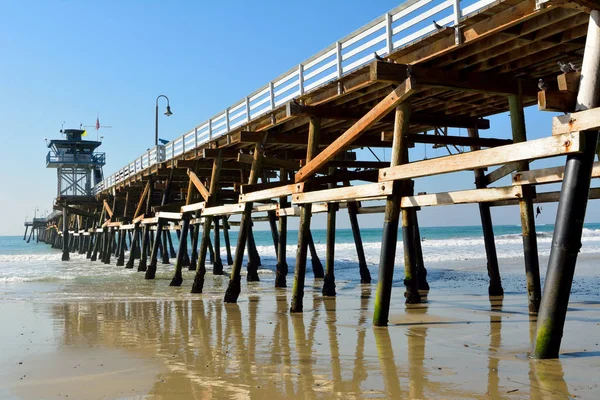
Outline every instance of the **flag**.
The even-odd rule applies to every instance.
[[[84,130],[82,134],[80,135],[83,137],[87,136],[87,130]]]
[[[99,118],[97,115],[97,118],[95,128],[98,131],[100,129],[100,125]]]

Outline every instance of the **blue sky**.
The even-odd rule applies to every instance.
[[[174,139],[335,41],[398,5],[398,1],[383,0],[369,3],[356,0],[301,1],[240,1],[218,2],[194,1],[0,1],[0,138],[0,168],[4,188],[0,195],[0,234],[22,234],[25,215],[32,217],[35,206],[48,211],[56,192],[56,171],[45,168],[45,138],[58,138],[60,126],[94,125],[97,112],[102,125],[111,125],[113,129],[100,129],[104,140],[101,149],[107,153],[106,176],[131,161],[154,143],[154,103],[157,95],[164,94],[170,98],[173,116],[160,118],[160,138]],[[475,225],[479,217],[475,206],[424,209],[421,214],[421,225]],[[431,192],[473,188],[472,172],[417,180],[417,191]],[[528,136],[534,138],[550,135],[551,115],[531,108],[527,110]],[[509,115],[492,117],[492,129],[481,136],[510,137]],[[519,224],[518,207],[505,207],[494,211],[495,223]],[[546,205],[538,223],[553,223],[555,206]],[[363,226],[380,227],[382,219],[379,215],[360,218]],[[411,149],[411,160],[421,159],[424,154],[424,145]],[[427,157],[444,155],[443,151],[428,147]],[[598,213],[589,207],[588,221],[599,221]],[[318,215],[314,227],[324,227],[324,219]],[[340,227],[348,227],[346,216],[339,218]],[[558,164],[563,161],[555,160],[534,165]]]

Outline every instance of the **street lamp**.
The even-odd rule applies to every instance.
[[[164,115],[168,116],[167,117],[172,115],[171,111],[168,97],[164,95],[160,95],[156,98],[155,119],[155,146],[159,145],[158,144],[158,99],[162,97],[166,99],[167,103],[166,111],[165,111]]]

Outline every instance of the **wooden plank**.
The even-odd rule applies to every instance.
[[[163,219],[176,220],[181,220],[182,218],[182,213],[172,212],[158,212],[157,214],[156,212],[156,217]]]
[[[552,192],[545,192],[537,193],[535,198],[532,199],[533,203],[544,203],[557,202],[559,201],[561,192],[559,191],[554,191]],[[487,204],[494,207],[503,206],[520,205],[518,200],[504,200],[502,201],[496,201]],[[600,199],[600,188],[591,188],[589,192],[588,199]]]
[[[191,181],[205,201],[208,201],[209,197],[209,192],[206,188],[202,183],[198,177],[192,170],[188,169],[187,173]]]
[[[575,110],[576,100],[577,93],[565,91],[560,91],[546,90],[538,92],[538,110],[544,111],[571,112]]]
[[[119,229],[122,230],[130,230],[135,228],[135,224],[123,224],[125,225],[121,225]]]
[[[379,181],[382,182],[415,178],[474,169],[520,161],[532,160],[567,154],[582,152],[584,144],[581,137],[579,132],[555,136],[488,149],[415,162],[379,170]]]
[[[258,191],[274,188],[280,187],[280,186],[293,184],[292,180],[282,180],[274,182],[267,182],[259,183],[252,185],[248,184],[244,184],[240,186],[240,194],[246,194]]]
[[[117,221],[113,221],[115,222],[110,222],[105,226],[112,227],[117,227],[121,226],[121,222]]]
[[[559,135],[571,132],[590,130],[598,130],[600,127],[600,108],[596,108],[559,116],[552,118],[552,135]]]
[[[399,83],[410,77],[414,77],[420,86],[432,86],[490,94],[511,95],[522,94],[523,96],[532,97],[537,96],[538,89],[534,81],[522,81],[522,89],[519,89],[519,80],[503,77],[496,74],[453,69],[451,70],[417,65],[399,64],[381,61],[374,61],[370,66],[370,76],[371,80],[379,82]]]
[[[235,204],[231,204],[211,207],[207,207],[202,210],[202,216],[228,215],[231,214],[239,214],[243,213],[244,209],[244,205],[237,203]]]
[[[333,202],[354,201],[360,199],[366,199],[372,197],[380,197],[392,194],[392,186],[394,185],[388,184],[375,183],[362,185],[337,188],[304,193],[299,193],[292,196],[292,204],[302,204],[322,202]]]
[[[360,207],[357,209],[357,213],[360,214],[369,214],[380,213],[384,213],[386,209],[386,206],[371,206],[367,207]]]
[[[401,208],[436,206],[488,202],[494,201],[516,199],[522,198],[522,190],[520,187],[510,186],[509,187],[489,188],[476,189],[441,193],[428,194],[402,197],[401,204]]]
[[[138,216],[132,220],[132,224],[133,222],[134,224],[139,222],[143,220],[145,216],[143,213],[142,215]]]
[[[239,197],[239,203],[252,202],[262,200],[266,200],[290,195],[304,191],[304,183],[295,183],[286,185],[253,192],[246,194],[241,194]]]
[[[564,177],[564,166],[556,166],[558,167],[553,167],[520,172],[513,174],[512,179],[512,184],[515,185],[547,184],[561,182]],[[596,178],[600,177],[600,162],[594,162],[592,170],[592,178]]]
[[[181,206],[181,211],[182,213],[186,213],[200,210],[204,209],[205,205],[205,202],[200,202],[192,204]]]
[[[279,207],[278,203],[269,203],[271,204],[258,205],[254,205],[252,209],[252,212],[262,212],[271,211],[275,211],[280,208]]]
[[[141,220],[141,224],[144,225],[155,224],[158,222],[158,218],[156,217],[151,217],[149,218],[145,218]]]
[[[332,159],[341,152],[357,138],[392,110],[399,104],[411,96],[415,91],[415,82],[412,78],[408,78],[388,95],[365,115],[348,129],[342,135],[315,157],[296,173],[295,178],[295,182],[302,182],[311,177],[319,170],[324,167],[326,163]]]
[[[278,217],[285,216],[299,216],[300,214],[300,208],[297,206],[291,206],[293,207],[279,208],[276,212]]]
[[[517,163],[508,163],[491,172],[484,177],[484,183],[486,186],[502,178],[515,171],[517,167]]]
[[[268,168],[277,169],[284,168],[290,170],[298,170],[300,166],[297,161],[280,159],[269,157],[263,157],[262,162],[262,168]],[[239,162],[248,164],[252,164],[253,160],[253,156],[249,154],[239,153],[237,160]]]

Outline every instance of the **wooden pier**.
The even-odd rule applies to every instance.
[[[387,326],[395,263],[398,229],[402,228],[406,303],[420,303],[428,288],[418,229],[418,211],[423,207],[479,203],[487,257],[490,296],[504,293],[495,248],[490,207],[519,204],[525,259],[524,271],[530,313],[540,313],[535,354],[539,358],[557,357],[588,197],[599,198],[600,190],[590,188],[590,178],[600,176],[600,164],[593,163],[600,120],[597,86],[600,38],[597,1],[483,0],[462,9],[459,1],[446,1],[432,6],[428,0],[409,1],[338,42],[176,140],[154,148],[96,186],[94,196],[58,197],[54,206],[61,212],[48,219],[45,241],[63,250],[63,260],[72,252],[86,253],[88,258],[144,271],[146,279],[154,279],[159,260],[174,272],[171,286],[189,284],[193,293],[202,293],[208,253],[213,255],[213,274],[223,274],[222,261],[232,266],[229,285],[224,295],[225,302],[238,301],[244,254],[248,253],[247,280],[258,280],[259,255],[253,238],[252,221],[269,221],[278,258],[276,287],[287,287],[287,218],[300,217],[290,312],[302,312],[308,251],[314,252],[310,229],[312,213],[327,212],[327,249],[324,266],[312,263],[315,277],[324,277],[323,296],[335,296],[335,213],[348,211],[357,251],[357,274],[365,285],[372,281],[363,252],[357,214],[384,213],[384,223],[373,324]],[[542,296],[533,207],[536,202],[558,202],[559,208],[545,288]],[[419,178],[468,170],[474,172],[474,189],[437,193],[415,194],[414,185]],[[523,108],[537,103],[541,111],[560,111],[566,114],[553,118],[552,131],[542,138],[528,141]],[[466,146],[470,151],[433,159],[410,160],[408,151],[414,144]],[[479,137],[479,132],[490,128],[488,116],[510,111],[512,132],[497,138]],[[355,148],[391,148],[390,162],[360,160]],[[538,170],[530,170],[530,161],[567,155],[566,165]],[[538,186],[563,181],[562,192],[537,192]],[[194,282],[182,282],[183,267],[196,270]],[[238,241],[232,249],[227,232],[239,224]],[[468,137],[448,135],[446,128],[467,128]],[[177,230],[180,244],[175,249],[166,230]],[[512,174],[511,186],[496,186],[498,179]],[[219,230],[224,230],[226,259],[222,258]],[[575,70],[563,72],[557,63],[572,63]],[[444,12],[445,17],[437,19],[441,26],[433,25],[432,17]],[[368,201],[384,201],[385,205],[368,206]]]

